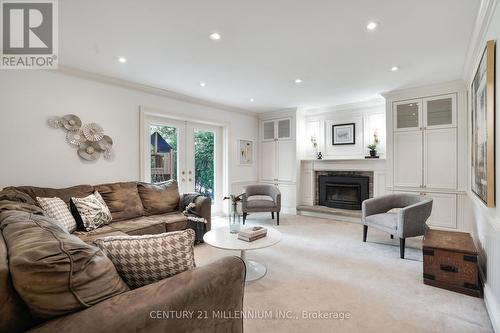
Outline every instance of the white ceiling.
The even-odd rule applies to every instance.
[[[480,0],[249,0],[178,1],[166,0],[59,0],[60,64],[165,89],[210,101],[259,112],[292,107],[315,107],[355,102],[377,97],[380,92],[458,79],[461,73]],[[381,24],[373,33],[366,30],[367,23],[373,20]],[[222,39],[218,41],[209,40],[208,35],[215,31],[221,33]],[[117,63],[119,55],[127,58],[127,64]],[[303,84],[294,84],[294,78],[303,78]],[[390,72],[391,66],[400,66],[400,71]],[[200,81],[206,82],[206,87],[200,87]]]

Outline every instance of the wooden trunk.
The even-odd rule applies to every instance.
[[[424,237],[423,246],[423,276],[425,284],[434,286],[477,297],[481,297],[482,293],[478,271],[478,253],[471,236],[467,233],[435,230],[429,230]]]

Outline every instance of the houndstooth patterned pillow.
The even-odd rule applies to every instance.
[[[95,245],[102,249],[114,264],[119,274],[130,288],[136,288],[147,285],[185,271],[195,267],[194,254],[194,239],[195,235],[193,230],[187,229],[188,230],[171,232],[161,234],[140,236],[113,236],[101,238],[94,241]]]
[[[77,224],[68,207],[65,202],[61,199],[57,197],[49,198],[35,197],[40,207],[45,211],[46,215],[55,220],[65,230],[70,233],[74,232],[77,228]]]
[[[78,214],[77,219],[81,224],[80,228],[86,231],[94,230],[103,225],[108,224],[112,220],[112,216],[109,209],[102,198],[98,191],[93,192],[95,193],[83,198],[71,198],[71,201],[76,209]]]

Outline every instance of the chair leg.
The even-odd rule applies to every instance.
[[[274,212],[271,212],[272,219],[274,219]]]
[[[280,212],[276,212],[277,218],[277,224],[279,227],[279,220]]]
[[[366,242],[368,227],[367,225],[363,225],[363,242]]]
[[[394,239],[394,235],[392,233],[390,236],[391,239]]]
[[[405,249],[405,238],[400,238],[400,258],[403,259],[404,259]]]
[[[247,215],[248,214],[244,212],[243,215],[243,224],[244,226],[246,219]]]

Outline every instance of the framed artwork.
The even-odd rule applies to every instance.
[[[238,148],[239,154],[239,164],[242,165],[252,165],[253,163],[253,142],[252,140],[248,140],[240,139],[238,142],[239,150]]]
[[[332,145],[351,145],[355,144],[355,123],[348,123],[346,124],[342,124],[332,125]]]
[[[471,189],[484,203],[488,207],[495,207],[495,41],[488,41],[486,48],[481,58],[475,75],[471,84],[471,114],[472,118],[471,122],[472,126],[471,173]]]

